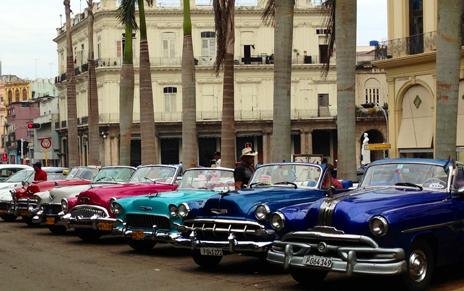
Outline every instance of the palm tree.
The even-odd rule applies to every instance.
[[[88,120],[89,142],[89,147],[88,163],[92,165],[100,165],[100,154],[99,117],[98,98],[96,74],[96,69],[94,53],[94,43],[93,39],[94,35],[94,18],[93,9],[94,5],[93,0],[87,0],[88,8],[87,7],[88,17],[88,93]]]
[[[221,165],[225,167],[235,167],[235,150],[236,146],[235,133],[234,104],[234,56],[235,34],[235,22],[234,18],[235,0],[214,0],[213,4],[215,16],[215,25],[217,44],[217,53],[215,65],[216,75],[219,72],[221,65],[224,65],[223,80],[223,99],[221,129]]]
[[[274,41],[274,83],[273,106],[273,126],[271,158],[272,162],[291,161],[291,86],[292,64],[293,30],[293,24],[295,0],[278,1],[272,0],[268,1],[262,18],[269,23],[275,24],[274,39],[279,41]]]
[[[78,139],[77,118],[76,93],[76,88],[73,55],[71,23],[71,15],[70,0],[64,0],[65,13],[66,17],[66,35],[67,43],[66,47],[67,53],[66,57],[67,77],[67,114],[68,138],[67,142],[68,146],[68,167],[74,167],[79,165]]]
[[[329,57],[325,65],[324,75],[326,76],[330,67],[330,58],[332,55],[336,43],[337,49],[336,61],[337,75],[337,124],[338,146],[338,160],[337,167],[338,177],[354,180],[356,179],[356,129],[355,102],[355,78],[356,56],[356,28],[357,6],[357,0],[345,0],[341,1],[331,0],[326,0],[323,4],[326,14],[326,23],[328,34],[328,53]]]
[[[139,74],[140,108],[140,122],[141,142],[142,164],[158,163],[158,159],[155,138],[154,108],[153,99],[153,95],[151,75],[151,69],[149,55],[149,50],[144,6],[144,2],[146,1],[149,6],[153,5],[153,0],[138,0],[140,31],[140,63]]]
[[[458,94],[459,90],[460,67],[461,55],[462,33],[462,14],[464,9],[462,0],[450,0],[448,1],[438,1],[438,30],[437,41],[436,64],[436,84],[437,92],[436,115],[435,141],[434,152],[435,158],[441,159],[456,158]]]
[[[183,0],[184,17],[183,22],[183,33],[184,31],[183,42],[182,69],[182,149],[183,157],[182,162],[188,167],[193,167],[197,166],[197,160],[198,142],[196,124],[196,95],[195,72],[192,38],[192,26],[190,14],[190,0]]]
[[[135,5],[133,5],[133,0],[123,0],[118,10],[118,18],[125,27],[125,40],[123,62],[120,73],[120,90],[119,109],[120,131],[120,142],[119,161],[120,165],[131,165],[131,141],[133,121],[134,85],[133,49],[132,38],[133,28],[138,28],[135,19]]]

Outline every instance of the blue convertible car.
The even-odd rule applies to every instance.
[[[318,200],[326,195],[330,186],[329,171],[325,165],[297,163],[280,163],[263,165],[257,169],[251,181],[248,189],[215,195],[208,199],[203,207],[199,209],[197,215],[194,219],[186,220],[182,230],[184,237],[189,239],[184,245],[193,249],[193,260],[202,267],[210,267],[219,263],[224,255],[232,253],[256,254],[264,257],[272,242],[277,238],[276,233],[271,227],[268,219],[270,213],[285,206]]]
[[[324,279],[329,271],[356,274],[402,275],[405,284],[411,290],[423,290],[429,285],[434,267],[457,262],[463,260],[464,224],[464,166],[449,161],[414,159],[395,159],[374,162],[370,165],[359,188],[353,191],[325,198],[311,204],[304,204],[283,208],[272,214],[270,219],[273,228],[279,232],[292,231],[273,244],[268,254],[268,261],[280,264],[289,269],[293,278],[301,283],[313,286]]]

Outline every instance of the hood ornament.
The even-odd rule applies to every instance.
[[[152,207],[148,206],[139,206],[138,209],[145,211],[149,211],[153,209]]]
[[[210,213],[217,214],[227,214],[228,212],[228,210],[226,209],[218,209],[214,208],[210,210],[212,212]]]

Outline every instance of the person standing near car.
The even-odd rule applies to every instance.
[[[257,152],[254,152],[251,147],[245,147],[242,151],[241,161],[234,171],[235,189],[239,190],[247,187],[255,171],[254,162],[255,157],[257,154]]]
[[[33,164],[33,167],[35,172],[34,177],[34,181],[47,181],[47,173],[41,169],[42,166],[40,162],[37,162]]]

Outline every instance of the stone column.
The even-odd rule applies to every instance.
[[[304,154],[312,154],[312,131],[310,130],[303,130],[305,131],[301,131],[300,135],[301,143],[301,153]]]
[[[271,133],[269,132],[264,132],[263,137],[263,163],[267,163],[271,162],[270,158],[271,152]]]

